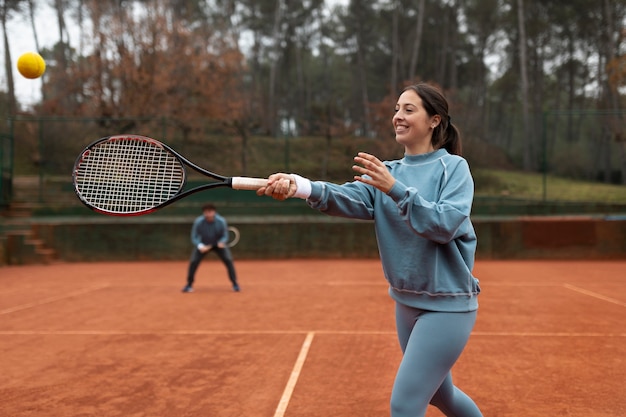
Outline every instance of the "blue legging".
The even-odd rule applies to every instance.
[[[424,417],[429,403],[437,407],[448,417],[482,417],[482,414],[472,399],[452,384],[451,369],[463,350],[468,340],[476,319],[477,312],[453,313],[425,311],[396,303],[396,326],[403,357],[396,376],[391,397],[391,417]]]

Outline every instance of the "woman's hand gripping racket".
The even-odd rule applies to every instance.
[[[148,214],[191,194],[207,189],[219,187],[228,187],[238,190],[256,190],[267,185],[267,179],[243,177],[225,177],[198,167],[168,146],[154,139],[136,135],[117,135],[99,139],[84,149],[76,160],[73,171],[73,180],[75,191],[81,202],[91,209],[104,214],[119,216],[132,216]],[[186,174],[185,165],[217,181],[186,190],[182,190],[186,183]]]

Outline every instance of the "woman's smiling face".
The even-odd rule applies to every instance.
[[[433,130],[439,123],[441,119],[439,115],[431,116],[427,113],[418,94],[414,90],[410,89],[402,93],[398,99],[395,109],[395,113],[392,121],[395,132],[397,142],[404,146],[407,154],[418,154],[430,152],[434,151],[431,141]]]

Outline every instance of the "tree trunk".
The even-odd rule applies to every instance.
[[[54,4],[56,11],[59,34],[59,38],[58,47],[59,49],[58,56],[54,57],[58,60],[59,67],[62,72],[66,71],[68,66],[66,48],[69,43],[69,38],[67,34],[67,30],[64,17],[64,10],[65,6],[63,0],[55,0]]]
[[[607,146],[609,148],[607,158],[605,162],[604,173],[605,181],[610,183],[612,174],[610,151],[610,147],[613,141],[618,141],[621,134],[620,129],[623,129],[624,123],[623,117],[620,111],[619,94],[617,90],[617,85],[612,84],[606,71],[603,75],[603,88],[606,99],[606,107],[612,111],[608,116],[608,124],[609,132],[607,138],[608,141]],[[615,23],[615,17],[613,14],[612,0],[603,0],[603,26],[605,29],[601,50],[605,56],[604,62],[607,64],[612,63],[617,57],[617,46],[614,40],[614,34],[618,32]],[[624,159],[624,152],[620,152],[621,159],[620,164],[622,171],[622,183],[626,184],[626,173],[624,169],[626,162]],[[607,69],[607,65],[603,66]],[[618,146],[622,146],[621,142]]]
[[[36,51],[38,52],[42,51],[39,44],[38,35],[36,28],[35,19],[35,8],[34,1],[32,0],[28,0],[29,11],[29,16],[35,44]]]
[[[458,32],[455,28],[459,27],[458,10],[459,8],[454,5],[450,10],[451,29],[453,28],[450,32],[450,71],[448,75],[448,88],[453,91],[457,90],[458,86],[458,72],[457,59],[458,41],[459,37]],[[485,102],[486,93],[482,87],[481,101]],[[486,81],[483,76],[479,82],[483,87]],[[484,104],[481,108],[484,115]]]
[[[33,0],[28,0],[29,12],[29,16],[36,50],[39,54],[41,52],[41,48],[39,42],[36,24],[35,21],[35,5]],[[45,89],[43,83],[45,79],[45,73],[42,79],[42,86],[41,91],[42,97],[42,101],[45,101]]]
[[[408,75],[411,80],[415,78],[417,70],[417,66],[421,44],[423,32],[425,9],[425,0],[419,0],[417,13],[416,18],[416,29],[415,36],[416,36],[412,51],[411,58]]]
[[[6,1],[4,1],[0,16],[1,20],[4,40],[5,66],[5,73],[7,74],[8,94],[8,113],[10,117],[14,116],[16,114],[17,106],[17,101],[15,93],[15,84],[13,76],[13,68],[10,50],[10,44],[6,26],[9,10],[9,8]]]
[[[357,31],[356,35],[357,43],[357,71],[359,79],[361,102],[363,114],[361,125],[363,136],[369,136],[370,132],[370,120],[369,97],[367,82],[367,66],[364,39],[365,30],[361,16],[356,16],[357,22]],[[356,0],[356,9],[360,11],[362,8],[361,0]]]
[[[521,82],[522,118],[523,116],[523,132],[524,136],[523,141],[524,146],[523,153],[523,163],[525,171],[533,169],[532,152],[529,110],[528,87],[527,62],[527,52],[526,48],[527,42],[525,28],[524,5],[523,0],[517,0],[518,30],[519,28],[519,54]]]
[[[455,28],[457,27],[451,28],[449,17],[449,10],[452,6],[443,5],[443,12],[441,16],[441,38],[439,39],[440,45],[438,49],[439,56],[437,72],[437,81],[441,86],[445,88],[446,75],[448,62],[448,53],[450,49],[450,32],[457,29]]]
[[[392,22],[392,50],[391,71],[390,94],[392,97],[396,94],[396,90],[399,84],[398,79],[398,70],[400,63],[399,31],[398,28],[399,14],[401,9],[401,5],[399,1],[395,0],[393,1]]]
[[[268,115],[269,119],[268,124],[271,135],[275,136],[277,134],[280,124],[277,113],[276,82],[280,52],[281,35],[280,34],[280,25],[282,20],[283,0],[276,0],[276,8],[274,17],[273,34],[273,53],[270,70],[269,79]]]

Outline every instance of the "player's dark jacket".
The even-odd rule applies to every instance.
[[[218,243],[228,243],[228,226],[226,220],[218,214],[216,214],[213,222],[208,222],[203,215],[200,216],[195,219],[191,231],[191,241],[196,248],[200,244],[216,247]]]

